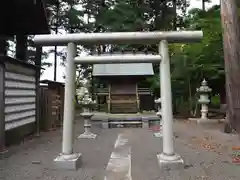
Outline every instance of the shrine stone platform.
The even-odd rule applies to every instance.
[[[131,114],[112,114],[99,112],[95,112],[94,116],[90,119],[94,122],[95,121],[99,121],[102,123],[102,127],[105,128],[125,127],[139,127],[148,128],[152,123],[156,123],[160,121],[159,117],[156,114],[156,112],[150,112]]]

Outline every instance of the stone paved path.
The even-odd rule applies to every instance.
[[[231,147],[240,144],[237,136],[223,134],[216,129],[202,128],[193,124],[188,124],[181,122],[174,122],[176,139],[175,143],[176,151],[182,156],[186,163],[184,170],[178,171],[170,171],[160,172],[157,160],[157,153],[161,152],[161,138],[154,137],[152,131],[148,129],[133,128],[129,129],[122,128],[116,129],[101,129],[98,123],[94,124],[93,131],[98,134],[97,139],[93,140],[75,140],[75,151],[83,153],[83,162],[82,167],[77,171],[56,170],[52,165],[52,161],[61,149],[61,130],[54,131],[41,134],[41,137],[26,141],[19,146],[10,147],[8,156],[0,159],[0,180],[18,180],[22,179],[27,180],[102,180],[110,180],[108,175],[109,171],[113,175],[117,172],[121,172],[113,179],[118,180],[212,180],[240,180],[240,165],[231,164]],[[82,124],[79,120],[75,126],[76,130],[75,137],[83,131]],[[115,169],[111,169],[115,164]],[[118,158],[111,161],[114,158]]]

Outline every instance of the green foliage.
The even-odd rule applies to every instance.
[[[172,45],[172,83],[174,93],[182,96],[184,101],[190,101],[195,96],[196,88],[200,86],[200,83],[204,77],[208,80],[210,86],[213,90],[213,94],[217,94],[222,93],[222,89],[225,89],[224,82],[224,61],[223,57],[222,36],[220,14],[220,10],[219,6],[215,6],[208,10],[204,12],[198,9],[194,9],[190,11],[185,21],[186,25],[186,29],[193,30],[203,30],[204,34],[204,38],[200,43],[183,45],[181,44],[176,44]],[[189,108],[194,108],[189,102]]]
[[[97,32],[130,31],[144,31],[167,30],[175,30],[177,27],[184,30],[203,30],[204,34],[204,38],[200,43],[190,44],[172,44],[169,46],[171,59],[171,69],[173,97],[174,104],[181,106],[188,107],[188,111],[193,111],[196,103],[196,88],[200,86],[200,83],[204,77],[208,80],[210,86],[213,90],[213,94],[221,94],[224,88],[224,67],[220,10],[219,6],[215,6],[206,11],[195,9],[186,14],[186,10],[189,5],[189,0],[148,0],[144,1],[136,0],[60,0],[59,4],[53,3],[49,5],[51,10],[50,23],[53,30],[57,27],[68,32]],[[100,45],[84,46],[78,49],[78,53],[84,52],[91,53],[100,53],[123,50],[131,51],[135,50],[140,51],[146,51],[150,53],[157,53],[157,45],[130,45],[115,46],[117,45]],[[139,84],[142,86],[150,87],[155,91],[159,92],[159,64],[154,64],[154,68],[155,76],[147,79]],[[76,82],[77,86],[81,85],[80,80],[88,74],[92,67],[88,65],[78,67],[78,76]],[[62,59],[64,63],[66,57],[64,52],[59,52],[59,55]],[[206,0],[201,0],[205,3],[210,2]],[[175,13],[180,11],[182,13]]]
[[[219,94],[217,94],[211,97],[211,104],[215,106],[219,106],[221,104],[220,99],[220,98]]]

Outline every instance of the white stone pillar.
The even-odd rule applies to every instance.
[[[163,129],[162,127],[163,137],[163,152],[160,154],[158,156],[160,167],[168,166],[169,167],[175,167],[175,165],[182,165],[183,161],[179,155],[174,152],[174,144],[173,123],[172,102],[171,80],[170,67],[170,60],[169,56],[168,43],[166,40],[162,40],[159,45],[159,53],[162,57],[162,59],[160,65],[160,87],[162,104],[161,105],[162,113]]]
[[[76,67],[74,62],[74,58],[76,55],[76,45],[73,43],[69,43],[67,49],[66,71],[65,87],[64,104],[64,110],[63,127],[62,148],[62,153],[54,160],[57,167],[65,169],[76,169],[80,166],[81,160],[81,154],[79,153],[74,154],[73,151],[74,126],[75,112],[75,108],[74,104],[75,98],[75,85]]]
[[[69,43],[67,49],[66,71],[65,88],[64,107],[63,132],[62,149],[62,153],[65,154],[72,154],[73,152],[73,127],[75,115],[75,109],[74,105],[75,97],[75,83],[76,71],[76,67],[73,60],[76,55],[76,45],[72,43]]]
[[[160,65],[160,87],[162,103],[162,108],[163,128],[163,153],[167,155],[172,155],[174,154],[173,139],[173,125],[172,104],[172,98],[171,85],[170,66],[170,62],[168,48],[168,42],[166,41],[161,41],[159,50],[162,56],[162,59]]]

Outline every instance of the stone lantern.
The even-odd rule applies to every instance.
[[[161,98],[159,98],[154,101],[157,106],[157,110],[159,111],[155,114],[159,117],[160,123],[160,127],[159,132],[155,133],[154,134],[155,137],[162,137],[162,120],[161,116],[162,118],[161,107]]]
[[[84,133],[78,136],[80,137],[77,138],[82,138],[95,139],[97,135],[91,132],[91,125],[90,121],[91,117],[95,114],[92,111],[93,107],[96,105],[96,101],[93,101],[92,98],[91,98],[87,87],[88,83],[87,81],[85,84],[84,82],[84,91],[82,100],[79,101],[79,103],[83,109],[83,111],[80,115],[83,117],[84,121]]]
[[[160,117],[161,115],[161,98],[159,98],[154,101],[157,106],[158,113],[157,111],[156,115]]]
[[[208,115],[208,104],[210,103],[209,94],[212,90],[212,89],[208,87],[207,82],[205,79],[201,82],[201,85],[198,89],[197,87],[197,91],[200,95],[200,97],[198,101],[200,105],[201,103],[201,118],[197,121],[199,122],[208,120],[207,113]]]

